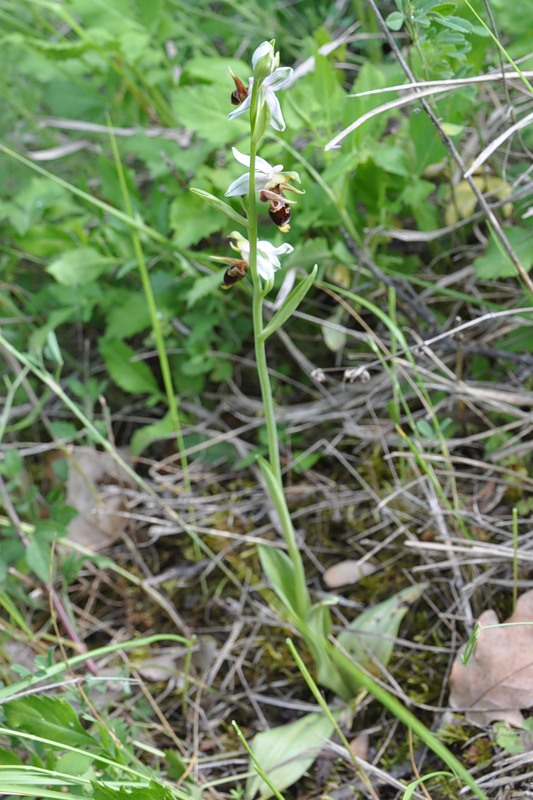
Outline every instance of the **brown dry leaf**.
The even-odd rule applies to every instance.
[[[123,534],[127,521],[117,513],[125,507],[125,496],[124,487],[132,485],[131,478],[114,460],[110,454],[85,447],[74,447],[69,460],[69,470],[67,482],[67,503],[78,511],[78,515],[68,525],[70,539],[92,550],[100,549],[109,545]]]
[[[349,745],[351,753],[358,758],[367,761],[369,756],[369,748],[370,738],[367,732],[363,731],[350,741]]]
[[[532,624],[507,627],[499,624],[496,614],[493,610],[485,611],[478,619],[480,626],[495,625],[499,627],[481,631],[474,652],[467,665],[462,665],[460,653],[456,658],[450,676],[451,691],[449,703],[452,708],[464,711],[468,720],[485,726],[492,720],[501,720],[518,727],[522,725],[523,717],[520,710],[533,707],[533,589],[520,596],[515,610],[506,623],[521,623],[528,622]]]

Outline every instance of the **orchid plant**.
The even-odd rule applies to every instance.
[[[317,271],[317,265],[291,292],[271,319],[265,322],[264,299],[273,288],[275,273],[282,266],[279,257],[293,252],[293,246],[286,242],[276,246],[269,241],[258,238],[258,200],[269,204],[269,216],[281,233],[290,231],[291,206],[297,201],[287,199],[285,192],[304,194],[293,185],[301,182],[297,172],[285,171],[281,164],[273,166],[257,153],[269,126],[276,131],[285,131],[285,123],[276,93],[290,84],[293,71],[287,67],[280,67],[273,41],[264,41],[255,51],[252,58],[252,74],[247,85],[231,71],[235,87],[230,100],[237,108],[228,115],[230,120],[249,112],[250,138],[249,156],[233,147],[233,157],[248,170],[232,182],[225,193],[226,197],[245,197],[245,217],[222,200],[202,190],[191,190],[246,230],[247,238],[234,230],[229,237],[230,246],[239,257],[213,256],[212,260],[226,265],[222,288],[228,289],[250,275],[252,283],[252,308],[256,364],[261,391],[268,444],[268,459],[257,459],[278,519],[287,550],[258,544],[262,568],[282,604],[285,615],[305,640],[315,660],[318,682],[334,691],[346,700],[353,698],[362,689],[368,691],[421,739],[470,786],[478,797],[486,798],[463,766],[412,713],[347,655],[346,651],[357,651],[358,631],[343,631],[343,652],[329,641],[332,627],[329,607],[335,599],[312,603],[307,586],[302,558],[284,493],[275,410],[267,363],[266,344],[271,335],[284,324],[301,302],[313,284]]]

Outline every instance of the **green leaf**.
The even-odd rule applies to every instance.
[[[298,606],[296,597],[294,572],[292,563],[288,555],[283,551],[272,546],[259,544],[257,548],[263,572],[267,578],[278,597],[279,597],[287,608],[296,615]]]
[[[214,273],[198,278],[186,295],[187,307],[190,308],[207,296],[211,295],[220,288],[222,280],[223,272],[219,271],[214,272]]]
[[[58,698],[48,697],[29,696],[8,702],[3,707],[8,724],[17,730],[49,739],[59,745],[68,745],[78,747],[95,746],[97,741],[84,730],[79,720],[79,714],[70,703]]]
[[[473,33],[473,25],[467,20],[453,16],[442,16],[437,13],[431,15],[435,20],[437,22],[443,26],[451,30],[460,32],[465,34],[469,34]]]
[[[301,778],[314,762],[324,747],[324,742],[331,737],[335,726],[333,721],[322,713],[311,713],[293,722],[258,734],[254,737],[251,748],[257,762],[277,790],[281,792]],[[245,797],[250,800],[257,794],[264,800],[272,796],[273,792],[257,773],[249,778],[246,787]],[[254,772],[254,763],[250,762],[250,770]]]
[[[133,361],[135,353],[130,347],[123,342],[115,340],[100,341],[99,349],[111,377],[124,391],[134,394],[149,394],[155,397],[160,397],[161,393],[154,376],[149,367],[144,361]]]
[[[51,546],[49,541],[33,536],[26,547],[26,561],[28,566],[42,582],[48,585],[54,576],[54,571],[51,567]]]
[[[172,201],[169,212],[170,225],[174,231],[172,239],[173,243],[181,248],[186,248],[209,236],[213,232],[221,230],[223,222],[218,214],[211,208],[206,206],[202,199],[195,193],[186,192],[180,194]]]
[[[229,96],[235,87],[231,78],[229,68],[238,75],[249,76],[250,65],[244,61],[219,57],[212,55],[208,56],[193,56],[187,59],[184,67],[188,76],[195,78],[203,84],[207,81],[218,84],[223,92],[225,97],[229,102]]]
[[[0,748],[0,765],[5,766],[12,766],[19,765],[23,762],[10,750]]]
[[[403,27],[404,21],[404,17],[403,13],[399,12],[391,12],[387,17],[385,21],[388,28],[392,31],[399,31]]]
[[[228,90],[223,90],[219,84],[207,85],[179,86],[175,91],[172,101],[173,110],[179,123],[190,130],[194,131],[201,137],[215,147],[221,147],[230,143],[249,133],[249,123],[246,117],[228,120],[228,112],[232,110],[230,103],[230,95],[234,87],[230,78],[228,84]]]
[[[107,321],[105,336],[109,339],[122,339],[127,338],[147,329],[150,325],[150,316],[145,296],[140,291],[133,292],[119,291],[116,297],[110,296],[106,293],[105,301],[114,299],[113,304],[109,303],[109,309],[106,313]]]
[[[328,652],[329,645],[328,638],[331,632],[331,617],[329,608],[326,603],[319,603],[312,606],[306,614],[305,619],[306,628],[304,633],[306,643],[311,651],[315,663],[317,683],[331,690],[347,701],[353,696],[353,692],[345,683],[338,669],[331,659]]]
[[[405,792],[402,797],[402,800],[411,800],[417,788],[426,781],[431,781],[437,778],[443,777],[452,778],[456,777],[453,773],[445,771],[437,771],[428,773],[414,781],[413,781],[406,787]]]
[[[376,670],[375,661],[386,667],[391,657],[401,621],[407,612],[411,603],[417,600],[426,589],[428,584],[410,586],[387,600],[368,609],[361,614],[350,624],[349,629],[342,632],[338,637],[338,642],[353,658],[360,667]]]
[[[235,211],[230,205],[206,191],[193,187],[191,187],[190,191],[198,196],[210,205],[225,215],[234,222],[247,228],[247,219],[242,215]]]
[[[325,324],[321,326],[324,341],[329,350],[336,353],[343,349],[346,343],[346,334],[344,330],[340,330],[336,327],[331,327]],[[343,307],[340,304],[326,322],[332,323],[336,326],[339,326],[344,313]]]
[[[151,780],[148,786],[133,786],[128,789],[123,787],[117,788],[111,788],[110,786],[93,781],[91,785],[93,790],[93,800],[173,800],[173,796],[172,791]]]
[[[138,456],[150,445],[154,442],[165,438],[173,433],[173,425],[170,411],[163,418],[153,423],[144,426],[136,430],[131,439],[130,445],[130,449],[133,456]]]
[[[300,304],[314,283],[319,266],[315,264],[311,273],[293,289],[287,298],[283,306],[279,309],[263,331],[263,338],[266,340],[280,327],[285,323]]]
[[[59,772],[74,776],[82,776],[91,768],[94,762],[92,755],[78,752],[66,752],[58,758],[55,764],[55,769]]]
[[[89,247],[80,247],[65,252],[47,267],[46,271],[54,277],[57,282],[69,286],[81,286],[92,282],[108,269],[112,265],[116,265],[116,259],[106,257],[93,248]]]
[[[516,277],[518,273],[516,268],[507,254],[503,249],[499,241],[491,231],[490,240],[484,255],[474,260],[473,266],[478,279],[495,280],[508,277]],[[517,256],[528,273],[533,264],[532,232],[530,228],[513,226],[505,229],[505,233]]]

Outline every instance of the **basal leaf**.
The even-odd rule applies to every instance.
[[[290,611],[297,613],[297,601],[296,597],[294,572],[291,560],[285,552],[274,547],[260,544],[258,550],[262,568],[274,591]]]
[[[369,608],[352,621],[348,629],[342,632],[338,637],[338,642],[354,659],[358,665],[370,669],[375,668],[375,662],[386,666],[391,657],[401,621],[407,612],[411,604],[418,599],[427,587],[426,583],[409,587],[383,602]]]
[[[311,766],[324,746],[324,742],[331,737],[334,729],[334,723],[322,713],[311,713],[291,723],[266,731],[255,736],[252,743],[252,751],[256,760],[278,791],[282,791],[296,782]],[[273,792],[257,773],[250,777],[247,783],[245,797],[250,800],[257,795],[264,800],[272,796]],[[252,762],[250,769],[255,770]]]

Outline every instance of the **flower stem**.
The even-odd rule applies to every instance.
[[[253,85],[250,114],[251,124],[250,173],[248,205],[249,270],[252,276],[253,290],[253,299],[252,308],[256,365],[262,398],[268,446],[268,461],[275,486],[268,486],[270,495],[278,516],[282,532],[293,567],[295,586],[299,614],[302,621],[311,603],[307,588],[304,567],[283,489],[278,433],[266,354],[263,313],[263,302],[264,294],[257,266],[257,247],[258,235],[255,166],[258,144],[255,135],[255,122],[258,116],[258,82]]]

